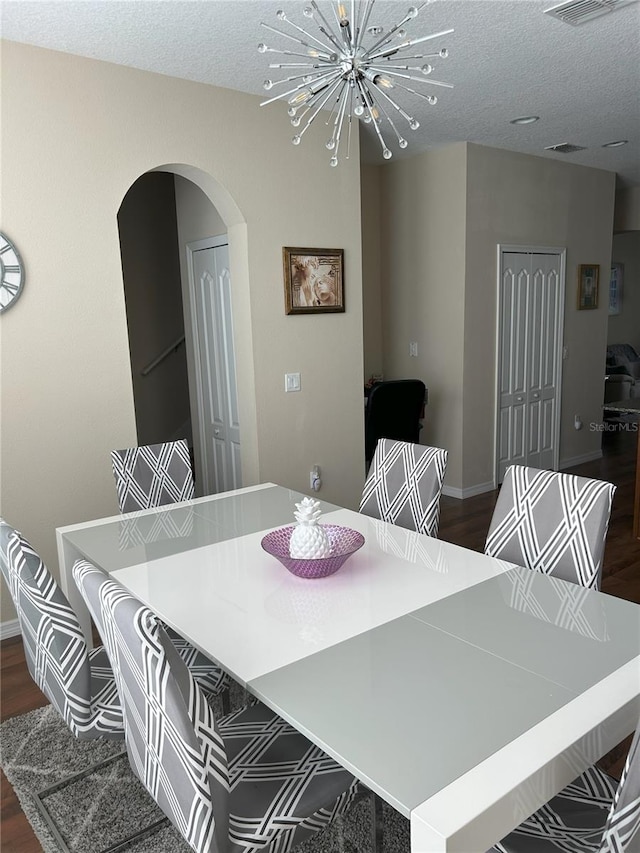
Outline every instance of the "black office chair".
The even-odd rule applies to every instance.
[[[374,384],[369,394],[365,411],[365,458],[368,466],[372,460],[379,438],[386,438],[415,443],[419,442],[420,421],[427,394],[425,385],[421,380],[407,379],[385,381]]]

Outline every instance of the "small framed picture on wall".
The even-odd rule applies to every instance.
[[[599,269],[599,265],[589,264],[583,264],[579,266],[578,275],[578,297],[577,304],[578,310],[592,309],[596,309],[598,305]]]
[[[343,249],[324,249],[283,247],[285,302],[286,314],[308,314],[344,312]]]

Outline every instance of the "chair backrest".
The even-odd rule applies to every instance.
[[[124,513],[191,499],[194,495],[194,482],[188,445],[186,440],[182,439],[177,441],[112,451],[111,456],[118,497],[120,511]]]
[[[604,550],[615,486],[606,482],[560,473],[519,466],[510,466],[506,472],[491,521],[484,549],[487,554],[591,588],[600,589]]]
[[[420,419],[425,401],[426,388],[422,380],[409,379],[384,381],[374,384],[369,394],[365,411],[365,458],[368,463],[373,457],[379,438],[387,438],[416,443],[419,439]]]
[[[124,712],[126,746],[132,768],[156,802],[197,853],[217,853],[228,849],[229,782],[225,746],[218,732],[210,706],[155,615],[101,570],[84,560],[78,560],[73,567],[73,576],[91,611],[100,613],[99,623],[103,632],[103,640],[111,661]]]
[[[383,438],[378,442],[363,490],[360,506],[360,513],[435,537],[438,533],[440,501],[448,454],[447,450]]]
[[[65,721],[72,733],[79,738],[96,736],[92,719],[91,672],[84,636],[75,614],[63,593],[39,556],[19,532],[0,518],[0,566],[14,603],[22,636],[27,666],[31,676]]]
[[[626,760],[625,765],[607,821],[598,853],[636,853],[640,848],[640,723],[637,728]]]

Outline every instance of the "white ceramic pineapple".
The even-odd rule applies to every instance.
[[[294,515],[298,523],[292,532],[289,545],[290,557],[304,559],[316,559],[331,556],[331,546],[325,530],[317,521],[321,513],[319,501],[306,496],[301,502],[296,504],[297,510]]]

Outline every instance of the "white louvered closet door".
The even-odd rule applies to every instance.
[[[512,463],[547,469],[556,469],[558,462],[562,312],[564,289],[560,254],[502,251],[501,256],[499,315],[497,466],[498,483],[502,481],[507,467]]]

